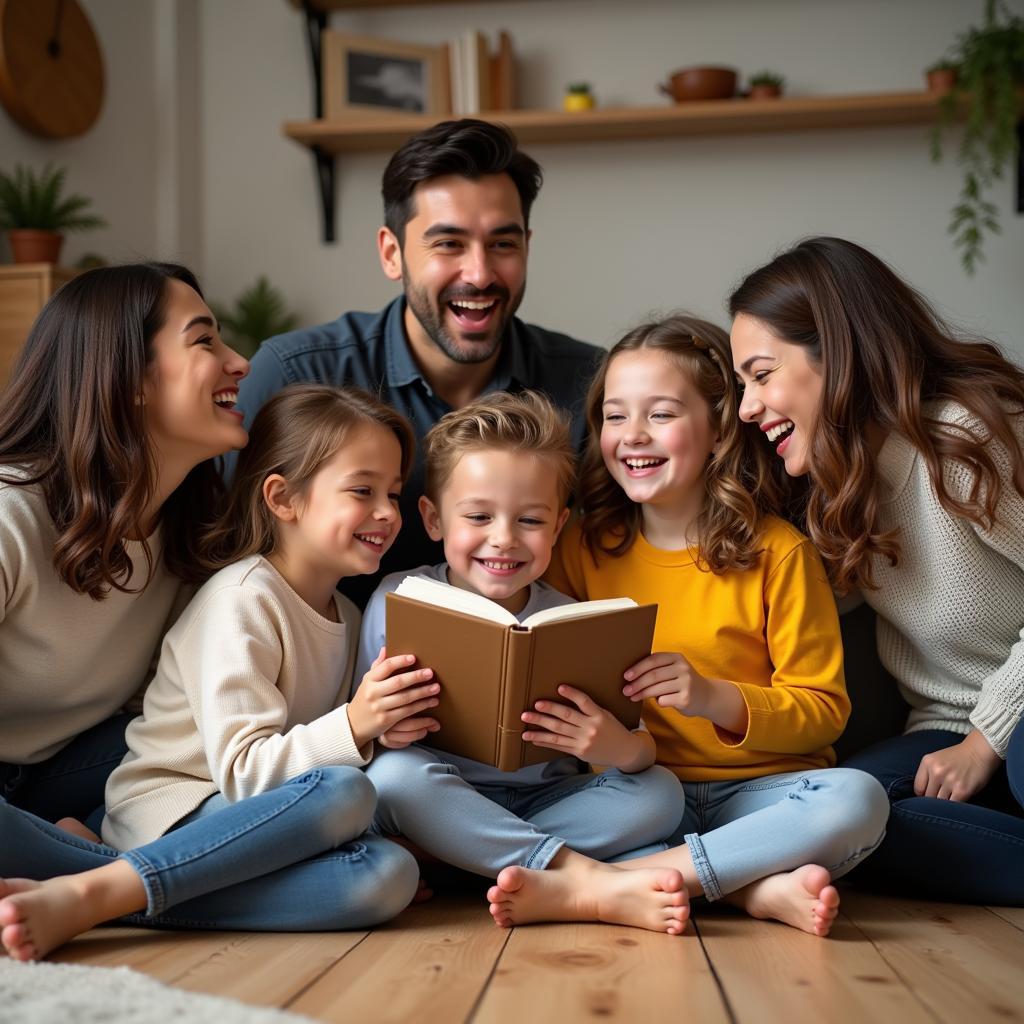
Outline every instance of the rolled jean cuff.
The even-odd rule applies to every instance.
[[[150,917],[163,913],[167,908],[166,894],[161,883],[159,872],[146,858],[133,849],[120,854],[119,858],[127,862],[136,872],[139,876],[146,893],[147,904],[145,916]]]
[[[524,867],[540,870],[546,869],[554,857],[565,844],[565,840],[552,836],[548,836],[540,841],[526,860]]]
[[[703,844],[699,834],[693,833],[684,836],[684,841],[690,853],[695,870],[702,887],[704,896],[709,902],[721,899],[723,895],[717,878],[707,858]]]

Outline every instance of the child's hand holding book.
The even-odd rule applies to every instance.
[[[522,712],[521,719],[530,728],[522,733],[522,739],[535,745],[577,757],[592,764],[616,768],[625,773],[643,771],[654,763],[656,750],[653,740],[645,731],[628,729],[613,715],[580,690],[566,684],[560,684],[557,693],[573,705],[544,700],[535,702],[535,711]]]
[[[406,746],[440,727],[434,718],[416,716],[438,704],[439,683],[430,682],[434,673],[428,668],[409,670],[416,660],[411,654],[386,658],[386,650],[382,648],[349,702],[348,717],[354,740],[360,749],[369,742],[379,737],[385,746]]]

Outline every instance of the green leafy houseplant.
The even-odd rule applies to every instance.
[[[214,307],[214,312],[220,323],[225,341],[241,355],[251,357],[264,339],[292,330],[298,324],[298,317],[287,310],[284,297],[262,274],[254,284],[240,294],[230,309]]]
[[[767,86],[775,88],[781,91],[785,84],[785,77],[778,73],[766,70],[763,70],[751,75],[749,81],[750,86]]]
[[[983,245],[986,233],[999,233],[998,209],[986,196],[1017,153],[1016,125],[1020,104],[1018,89],[1024,81],[1024,19],[1010,14],[1000,0],[986,0],[984,23],[961,34],[951,49],[949,62],[956,66],[957,78],[951,90],[940,99],[940,117],[932,133],[932,161],[942,159],[942,137],[961,107],[967,107],[967,119],[957,158],[965,173],[958,201],[952,209],[949,230],[966,272],[973,275],[983,257]]]
[[[107,226],[103,219],[88,211],[92,200],[78,194],[63,196],[67,169],[47,164],[38,174],[31,168],[18,164],[12,175],[0,171],[0,228],[9,231],[16,262],[24,262],[19,257],[19,243],[27,237],[20,232],[45,232],[53,249],[51,262],[56,260],[62,238],[61,232],[90,230]]]

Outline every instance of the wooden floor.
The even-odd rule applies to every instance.
[[[754,921],[733,911],[701,908],[685,936],[675,938],[606,925],[540,925],[505,931],[493,926],[481,900],[448,895],[408,910],[395,922],[371,932],[284,935],[153,931],[124,928],[97,929],[66,946],[53,960],[105,966],[127,965],[174,986],[298,1012],[320,1021],[506,1024],[574,1024],[581,1021],[749,1022],[756,1024],[819,1022],[948,1022],[954,1024],[1024,1021],[1024,910],[892,900],[846,889],[840,917],[830,939],[820,940],[778,924]]]

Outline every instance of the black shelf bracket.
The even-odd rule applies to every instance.
[[[334,157],[319,146],[312,147],[316,180],[321,209],[323,242],[330,243],[335,242],[335,204],[336,162]],[[303,6],[306,22],[306,28],[313,82],[313,101],[314,117],[320,120],[323,116],[323,104],[322,35],[327,26],[327,13],[313,8],[310,0],[304,0]]]

